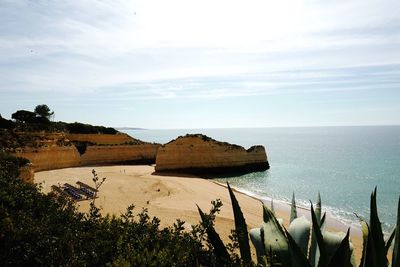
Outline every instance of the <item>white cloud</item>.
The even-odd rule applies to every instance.
[[[387,29],[399,28],[400,24],[397,12],[400,8],[400,2],[391,0],[321,1],[284,0],[280,1],[262,0],[240,1],[198,1],[178,0],[164,1],[149,0],[145,1],[83,1],[53,2],[10,1],[0,4],[0,90],[50,91],[74,93],[83,92],[94,92],[100,88],[117,88],[132,84],[144,83],[151,84],[155,81],[185,79],[192,76],[198,83],[201,77],[236,75],[269,71],[400,63],[400,38],[400,31]],[[247,80],[243,85],[246,89],[236,90],[231,87],[214,90],[214,96],[253,94],[259,93],[259,86],[271,87],[268,82]],[[178,86],[180,90],[161,88],[151,96],[168,97],[178,97],[188,90],[185,83]],[[210,92],[197,89],[189,95],[202,97]],[[132,88],[132,94],[147,95],[147,89]]]

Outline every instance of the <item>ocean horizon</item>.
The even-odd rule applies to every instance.
[[[397,212],[397,205],[400,193],[400,185],[398,177],[400,173],[400,126],[395,125],[389,126],[342,126],[296,127],[246,128],[208,129],[124,130],[133,137],[148,142],[166,143],[182,135],[199,133],[204,134],[214,139],[240,145],[247,149],[253,145],[263,145],[266,149],[268,158],[271,168],[263,172],[255,172],[243,175],[215,178],[220,182],[228,181],[233,187],[261,199],[271,199],[289,202],[294,192],[299,206],[309,207],[309,200],[316,201],[319,192],[322,198],[323,209],[342,222],[353,225],[358,225],[358,220],[355,214],[369,221],[369,205],[371,192],[377,187],[378,210],[383,229],[387,233],[391,231],[395,224]]]

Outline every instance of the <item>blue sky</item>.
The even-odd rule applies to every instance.
[[[317,1],[224,0],[216,1],[171,0],[115,1],[2,1],[0,3],[0,115],[8,118],[18,109],[33,110],[36,105],[46,103],[55,113],[55,120],[76,121],[109,126],[127,126],[149,128],[203,128],[293,126],[360,125],[400,124],[400,0]]]

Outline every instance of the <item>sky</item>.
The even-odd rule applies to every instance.
[[[400,125],[400,0],[275,0],[196,0],[91,1],[38,1],[0,0],[0,114],[7,119],[17,110],[33,110],[37,104],[47,104],[55,113],[55,121],[78,122],[117,127],[135,127],[155,129],[174,128],[227,128],[250,127],[359,125]]]

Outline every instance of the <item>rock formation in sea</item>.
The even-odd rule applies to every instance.
[[[213,174],[234,173],[238,172],[242,173],[258,171],[263,171],[269,169],[269,164],[264,146],[253,146],[247,150],[240,146],[218,141],[201,134],[190,135],[182,136],[158,148],[156,159],[156,172],[176,172],[194,174]]]

